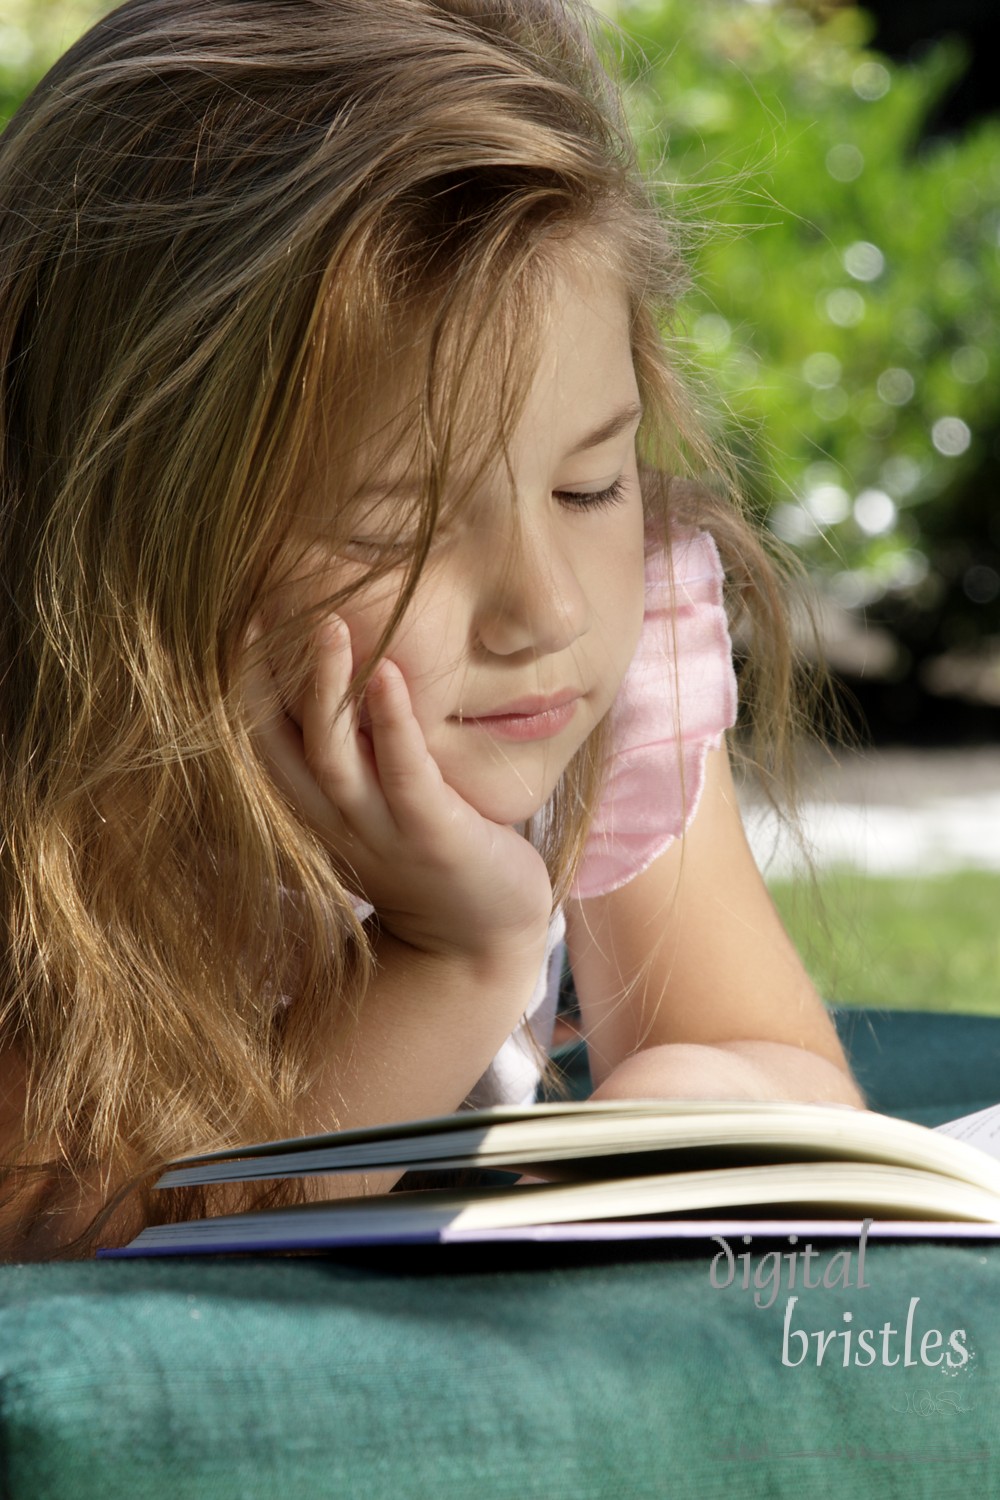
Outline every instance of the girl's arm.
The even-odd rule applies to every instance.
[[[358,708],[344,701],[352,671],[350,636],[341,627],[320,629],[314,643],[315,680],[303,703],[300,723],[289,717],[266,662],[248,664],[247,685],[259,746],[279,786],[324,843],[347,882],[375,909],[374,977],[355,1016],[332,993],[325,1025],[316,1038],[312,1089],[301,1105],[298,1126],[304,1132],[385,1123],[453,1111],[461,1104],[525,1012],[543,964],[552,900],[548,874],[540,854],[514,830],[486,820],[445,783],[416,722],[402,675],[390,662],[382,662],[364,695],[369,727],[362,732]],[[356,1180],[337,1179],[338,1192],[359,1191]],[[369,1180],[368,1187],[386,1188],[392,1175]]]
[[[568,903],[567,942],[598,1098],[641,1097],[796,1099],[863,1106],[831,1021],[775,911],[744,834],[725,748],[708,753],[702,797],[687,833],[630,882],[608,894]]]

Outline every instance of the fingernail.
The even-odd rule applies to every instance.
[[[393,664],[386,660],[382,660],[375,667],[367,685],[381,695],[392,691],[394,675],[398,670]]]
[[[331,648],[340,650],[350,644],[350,636],[346,625],[341,617],[334,615],[328,617],[321,626],[321,632],[324,642]]]

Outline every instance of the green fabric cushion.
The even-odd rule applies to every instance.
[[[1000,1251],[972,1246],[872,1245],[867,1255],[865,1289],[814,1289],[793,1307],[792,1330],[843,1330],[842,1312],[853,1311],[855,1328],[902,1327],[915,1295],[917,1331],[965,1329],[972,1357],[963,1369],[843,1366],[839,1341],[820,1364],[782,1364],[784,1294],[768,1309],[753,1306],[752,1291],[711,1286],[709,1254],[614,1257],[607,1263],[472,1268],[471,1257],[436,1272],[364,1269],[335,1261],[126,1263],[10,1268],[3,1275],[0,1326],[4,1496],[16,1500],[268,1500],[278,1496],[461,1500],[720,1496],[966,1496],[1000,1489],[998,1334]],[[900,1359],[901,1331],[888,1353]]]
[[[713,1286],[710,1265],[720,1246],[455,1247],[297,1259],[209,1259],[7,1267],[0,1270],[0,1495],[11,1500],[323,1500],[327,1497],[456,1500],[626,1500],[630,1497],[934,1496],[938,1500],[1000,1492],[1000,1245],[871,1243],[866,1257],[866,1286],[787,1287],[788,1272],[771,1307],[755,1307],[752,1288]],[[920,1338],[928,1329],[964,1331],[969,1360],[955,1369],[921,1362]],[[907,1069],[884,1061],[905,1039],[906,1023],[877,1016],[871,1076],[899,1084]],[[844,1364],[844,1331],[873,1330],[874,1349],[887,1322],[895,1332],[870,1365]],[[994,1063],[1000,1022],[978,1034],[979,1076],[963,1081],[980,1098]],[[818,1243],[812,1278],[843,1282],[835,1247]],[[950,1017],[920,1036],[939,1061],[947,1055]],[[914,1297],[913,1364],[902,1362],[902,1331]],[[803,1363],[783,1363],[783,1327],[791,1295],[789,1356]],[[815,1334],[834,1335],[817,1366]],[[928,1056],[917,1070],[925,1080],[941,1071]],[[857,1282],[857,1242],[842,1244],[851,1254],[851,1282]],[[748,1249],[755,1270],[767,1245],[754,1242]]]
[[[834,1011],[839,1033],[871,1108],[930,1125],[1000,1102],[1000,1020],[992,1017],[894,1011],[872,1011],[858,1008]]]

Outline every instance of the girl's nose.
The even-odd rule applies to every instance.
[[[570,647],[591,625],[590,603],[568,556],[549,546],[541,545],[539,538],[521,537],[516,545],[502,549],[503,555],[494,560],[481,558],[484,582],[478,610],[477,633],[481,644],[494,655],[507,656],[527,651],[539,655],[555,654]]]

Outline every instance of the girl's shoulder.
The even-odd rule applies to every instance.
[[[669,547],[658,546],[647,553],[645,618],[638,646],[612,710],[612,753],[601,801],[593,819],[583,859],[571,894],[579,900],[620,888],[646,867],[688,827],[701,798],[708,750],[720,747],[723,735],[735,722],[738,696],[724,596],[724,575],[717,547],[707,531],[685,530],[673,533]]]
[[[647,533],[645,578],[647,616],[651,609],[683,607],[700,599],[722,606],[725,576],[718,546],[708,530],[684,526],[672,528],[667,544],[654,533]]]

